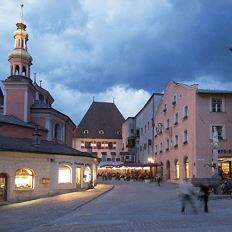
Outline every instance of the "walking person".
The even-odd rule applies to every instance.
[[[193,196],[194,195],[195,195],[192,185],[188,181],[184,180],[186,181],[183,181],[180,185],[181,202],[181,210],[182,214],[185,214],[186,203],[188,202],[192,207],[194,213],[196,214],[198,213],[194,203]]]
[[[203,185],[200,187],[200,199],[204,201],[204,212],[207,213],[208,213],[208,201],[210,193],[210,188],[209,183],[207,183]]]
[[[161,175],[162,174],[158,173],[157,178],[157,183],[159,187],[160,185],[162,180]]]

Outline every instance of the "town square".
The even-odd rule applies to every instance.
[[[196,0],[79,0],[61,1],[49,0],[43,3],[38,0],[2,0],[0,10],[0,77],[0,232],[117,231],[232,231],[232,225],[232,67],[231,0],[217,2]]]

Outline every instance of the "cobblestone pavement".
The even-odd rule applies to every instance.
[[[20,203],[16,203],[2,206],[0,206],[0,232],[24,232],[30,229],[40,227],[38,226],[46,227],[50,222],[67,214],[76,210],[87,203],[113,188],[113,185],[100,184],[94,189],[85,191],[69,193],[51,197],[43,198],[35,200]]]
[[[205,215],[199,207],[199,215],[192,214],[192,210],[189,206],[185,215],[180,214],[180,201],[178,197],[178,187],[172,184],[164,184],[159,188],[155,183],[127,182],[117,182],[113,191],[108,193],[87,205],[70,214],[56,220],[46,227],[40,227],[29,232],[62,232],[66,231],[71,232],[112,232],[137,231],[141,232],[160,231],[178,232],[185,231],[220,231],[227,232],[232,231],[232,222],[231,218],[232,212],[232,200],[214,200],[210,201],[210,213]],[[197,202],[199,206],[201,202]]]
[[[49,214],[54,214],[52,218],[45,224],[38,225],[23,231],[34,232],[84,232],[118,232],[131,231],[148,232],[152,231],[167,232],[183,232],[181,231],[192,232],[200,231],[209,232],[214,232],[218,231],[227,232],[232,231],[232,222],[231,218],[232,212],[232,199],[210,200],[209,205],[210,214],[203,213],[200,206],[200,202],[196,202],[199,208],[199,214],[196,215],[192,213],[192,210],[189,206],[185,215],[180,214],[180,201],[178,197],[178,189],[176,185],[163,183],[160,188],[154,183],[130,182],[123,182],[119,181],[114,183],[115,185],[114,189],[91,202],[75,210],[66,211],[66,213],[57,216],[55,211],[50,210]],[[2,229],[0,225],[0,231],[7,231]],[[39,210],[37,214],[40,215]],[[34,213],[33,217],[37,215]],[[1,208],[0,213],[2,216]]]

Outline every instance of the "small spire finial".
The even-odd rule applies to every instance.
[[[40,87],[42,87],[42,80],[39,80],[40,84]]]
[[[93,103],[95,101],[95,97],[93,95]]]
[[[23,21],[23,6],[24,8],[23,0],[21,0],[21,5],[20,3],[21,11],[21,18]]]
[[[36,82],[36,72],[34,72],[34,84],[38,84]]]
[[[115,98],[113,96],[113,103],[115,103]]]

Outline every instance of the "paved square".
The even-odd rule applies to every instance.
[[[62,215],[59,212],[59,202],[57,202],[57,212],[48,209],[48,214],[41,218],[38,224],[31,225],[24,230],[23,227],[17,230],[17,226],[18,220],[13,221],[15,210],[8,212],[8,218],[15,226],[15,230],[8,230],[11,231],[50,232],[60,232],[67,231],[71,232],[106,231],[114,232],[133,231],[168,231],[172,232],[183,231],[218,231],[232,232],[232,222],[231,218],[232,212],[232,200],[228,199],[210,200],[209,205],[209,214],[204,213],[202,208],[200,209],[200,202],[196,202],[199,208],[199,214],[195,215],[193,213],[191,207],[187,206],[187,211],[185,215],[180,214],[180,200],[178,196],[178,187],[173,184],[164,183],[159,188],[155,183],[133,182],[120,182],[114,182],[115,188],[111,191],[85,205],[80,208],[75,209],[75,200],[66,203],[69,205]],[[30,216],[28,208],[24,208],[25,219],[25,223],[30,220]],[[35,207],[33,217],[36,217],[36,214],[40,215],[40,211]],[[6,230],[1,230],[1,226],[5,224],[1,219],[0,223],[0,231],[8,231]],[[0,209],[1,216],[6,209]]]

